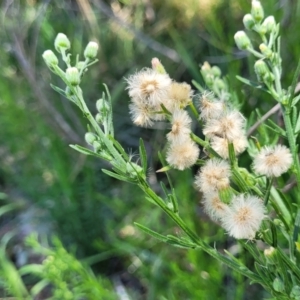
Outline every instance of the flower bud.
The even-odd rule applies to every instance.
[[[61,48],[62,49],[66,50],[70,48],[70,42],[66,35],[62,33],[59,33],[56,38],[54,43],[55,49],[59,52],[61,52]]]
[[[209,63],[208,62],[204,62],[202,66],[201,67],[201,71],[206,72],[211,69],[211,67]]]
[[[259,48],[262,54],[268,58],[272,58],[271,57],[273,53],[271,49],[269,48],[268,47],[268,46],[263,43],[261,44],[260,44]]]
[[[66,78],[70,83],[70,84],[74,86],[79,85],[80,81],[80,78],[78,69],[75,67],[69,67],[68,69],[67,67],[66,74]]]
[[[246,14],[243,19],[243,23],[246,29],[250,30],[254,27],[255,23],[255,22],[251,14]]]
[[[84,57],[87,59],[91,59],[91,60],[96,58],[99,47],[97,43],[95,42],[89,42],[84,51]]]
[[[277,250],[275,248],[271,247],[269,248],[264,250],[264,255],[268,264],[270,264],[274,265],[278,263],[277,252]]]
[[[216,77],[220,77],[221,75],[221,71],[219,67],[215,66],[214,65],[211,69],[211,74],[215,76]]]
[[[221,79],[217,78],[219,79],[217,79],[214,81],[214,85],[220,90],[226,90],[226,86],[225,82]]]
[[[97,113],[95,117],[97,123],[102,124],[104,120],[104,118],[103,114]]]
[[[274,16],[268,16],[264,21],[262,24],[266,29],[267,34],[268,33],[272,33],[271,32],[276,30],[276,22]]]
[[[256,22],[260,22],[264,17],[264,12],[261,4],[260,1],[254,0],[252,2],[251,14],[254,19]]]
[[[42,56],[46,64],[51,67],[52,66],[58,65],[58,59],[54,53],[50,50],[46,50],[43,54]]]
[[[126,170],[128,174],[131,178],[135,178],[137,177],[137,173],[142,174],[143,172],[143,171],[142,167],[138,165],[135,163],[131,162],[127,162],[126,166]]]
[[[291,299],[299,299],[300,295],[300,286],[298,285],[294,285],[292,288],[292,289],[289,296]]]
[[[101,150],[102,149],[102,145],[99,141],[95,140],[92,144],[93,147],[95,152],[97,152]]]
[[[166,74],[165,68],[164,67],[161,62],[160,62],[158,58],[154,58],[151,60],[152,68],[152,69],[156,71],[161,74]]]
[[[77,61],[76,68],[80,70],[83,69],[83,68],[85,64],[85,62],[81,61],[79,61],[78,63]]]
[[[256,61],[254,65],[254,69],[256,74],[260,81],[268,72],[269,74],[269,70],[267,65],[263,60],[260,60]]]
[[[96,107],[98,111],[98,112],[103,113],[108,111],[110,107],[107,101],[103,99],[99,99],[99,101],[98,99],[96,103]]]
[[[273,287],[276,292],[283,292],[285,291],[285,287],[283,281],[278,277],[277,276],[273,282]]]
[[[88,132],[85,134],[85,140],[88,144],[93,145],[93,144],[97,139],[97,137],[94,133]]]
[[[234,36],[235,41],[237,46],[240,50],[245,50],[250,47],[252,47],[252,46],[251,42],[249,38],[244,31],[238,31]]]

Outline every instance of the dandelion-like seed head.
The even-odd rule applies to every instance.
[[[211,194],[205,194],[204,196],[203,203],[205,212],[209,215],[212,220],[217,221],[221,220],[226,214],[228,210],[228,205],[227,205],[221,201],[217,193],[213,193]]]
[[[169,91],[168,100],[166,103],[166,107],[172,112],[174,109],[179,108],[183,108],[187,106],[191,101],[191,99],[193,96],[193,92],[190,85],[184,82],[183,83],[173,82],[172,83]]]
[[[151,120],[152,112],[150,108],[147,104],[141,103],[137,104],[135,103],[131,103],[129,106],[129,108],[132,120],[135,125],[143,127],[149,127],[153,125],[153,121]]]
[[[241,113],[236,110],[230,111],[232,112],[227,112],[222,115],[217,119],[209,119],[205,125],[203,132],[207,137],[211,138],[215,136],[221,137],[231,141],[238,138],[244,134],[245,119]]]
[[[229,157],[228,146],[228,141],[227,139],[214,136],[211,140],[211,146],[222,158],[226,159]],[[248,143],[247,138],[243,135],[240,136],[232,141],[234,148],[235,154],[237,155],[243,152],[244,152],[248,145]]]
[[[183,170],[190,167],[195,164],[199,156],[200,151],[197,145],[189,138],[179,142],[174,142],[170,143],[166,159],[169,164],[170,165],[176,169],[181,170]]]
[[[163,74],[159,73],[152,69],[146,68],[135,74],[130,76],[127,80],[128,85],[127,88],[129,91],[129,96],[135,101],[139,101],[154,107],[156,107],[162,103],[168,96],[168,92],[170,88],[172,81],[168,74]]]
[[[241,194],[233,198],[228,211],[222,218],[222,226],[227,230],[229,234],[237,239],[253,239],[255,236],[255,234],[259,229],[262,221],[265,217],[265,208],[262,200],[255,196],[249,195],[245,195]]]
[[[215,99],[214,100],[213,93],[209,93],[205,92],[201,97],[199,103],[200,114],[200,118],[205,121],[212,118],[217,118],[223,113],[225,108],[225,104],[223,101],[219,101]]]
[[[257,174],[264,175],[271,177],[278,177],[282,174],[286,172],[291,166],[293,161],[291,152],[286,146],[282,145],[277,145],[274,147],[269,147],[267,146],[262,149],[254,159],[253,166],[254,170]]]
[[[171,131],[167,136],[168,141],[173,142],[179,142],[179,143],[189,138],[189,135],[191,131],[190,125],[191,127],[192,120],[188,114],[185,110],[176,109],[173,113],[172,116],[172,122],[171,120],[172,127]]]
[[[230,187],[230,174],[231,176],[230,166],[228,162],[224,160],[214,158],[207,161],[205,165],[201,168],[195,179],[195,183],[199,190],[206,194],[212,193]]]

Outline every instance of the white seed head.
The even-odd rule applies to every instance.
[[[167,134],[167,137],[168,141],[173,142],[179,142],[179,143],[188,138],[191,132],[191,128],[190,128],[192,121],[192,120],[188,114],[185,110],[176,109],[173,113],[172,115],[172,119],[171,124],[172,124],[172,128],[171,132]]]
[[[225,138],[230,141],[232,141],[237,138],[238,138],[242,135],[244,135],[245,119],[241,113],[236,110],[232,110],[234,111],[223,113],[219,118],[215,119],[209,119],[205,125],[203,132],[209,139],[215,136]]]
[[[168,97],[168,101],[166,101],[166,107],[167,107],[169,111],[173,112],[175,108],[184,108],[190,103],[193,96],[193,90],[192,90],[190,85],[184,82],[183,83],[173,82],[172,83],[169,92]]]
[[[209,215],[212,220],[217,221],[221,220],[226,214],[228,210],[228,205],[227,205],[221,201],[217,193],[212,193],[208,194],[205,194],[203,199],[202,202],[203,203],[205,212]]]
[[[235,196],[229,206],[228,212],[223,216],[222,220],[222,225],[229,234],[237,239],[253,239],[255,236],[255,234],[259,229],[262,221],[265,217],[265,208],[262,200],[255,196],[249,195],[242,195]]]
[[[227,139],[214,136],[211,140],[211,146],[222,158],[227,159],[228,159],[229,155],[228,148],[228,141]],[[237,155],[243,152],[244,152],[248,145],[248,143],[247,139],[244,134],[240,136],[240,137],[233,140],[232,141],[234,148],[235,154]]]
[[[151,119],[152,111],[149,105],[142,103],[136,104],[138,103],[131,103],[129,106],[129,108],[132,120],[135,125],[143,127],[149,127],[153,125],[153,121]]]
[[[207,161],[206,163],[200,170],[196,176],[195,183],[199,190],[206,194],[212,193],[230,187],[230,174],[231,176],[230,166],[228,162],[224,160],[214,158]]]
[[[218,101],[214,99],[213,98],[211,94],[204,93],[200,99],[199,105],[200,113],[200,118],[205,121],[212,118],[214,119],[219,117],[224,111],[225,107],[225,103],[222,101]]]
[[[153,107],[157,107],[166,99],[172,82],[170,78],[167,74],[161,74],[149,68],[146,68],[135,74],[130,76],[127,80],[128,85],[127,88],[129,91],[129,96],[137,101],[142,102]]]
[[[255,173],[262,175],[265,175],[269,177],[278,177],[282,174],[286,172],[291,167],[293,160],[292,155],[290,151],[286,146],[282,145],[277,145],[274,147],[269,147],[267,146],[262,149],[261,150],[254,159],[253,166]]]
[[[181,170],[183,170],[190,167],[195,164],[199,156],[200,151],[198,146],[189,138],[179,143],[178,142],[174,143],[170,143],[167,153],[167,155],[166,159],[169,164],[170,165],[176,169]]]

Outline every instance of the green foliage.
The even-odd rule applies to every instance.
[[[104,9],[92,5],[85,13],[76,2],[50,1],[47,7],[42,3],[31,1],[15,1],[10,7],[1,2],[2,25],[0,31],[3,47],[0,51],[1,72],[0,77],[0,124],[1,156],[0,183],[13,198],[21,196],[26,199],[27,206],[37,206],[47,211],[47,214],[35,215],[34,222],[48,223],[67,248],[76,244],[76,255],[81,258],[94,257],[95,272],[114,273],[113,260],[117,259],[123,261],[115,272],[126,272],[137,256],[143,263],[131,275],[140,282],[133,289],[142,284],[149,299],[167,298],[208,299],[211,292],[215,293],[214,299],[224,299],[224,282],[238,293],[225,295],[230,299],[253,297],[253,290],[243,286],[243,279],[221,267],[202,252],[165,246],[151,238],[146,238],[135,230],[133,235],[126,235],[127,225],[136,222],[162,233],[161,223],[168,229],[164,234],[178,237],[178,229],[154,207],[142,199],[137,188],[121,184],[103,175],[101,171],[110,167],[93,158],[88,158],[68,148],[68,144],[83,143],[83,136],[86,131],[82,116],[71,104],[45,86],[45,82],[50,81],[62,88],[61,84],[53,75],[51,79],[40,58],[44,49],[52,48],[53,40],[58,32],[63,32],[73,41],[72,53],[84,52],[82,47],[91,39],[100,41],[99,65],[89,68],[89,77],[83,78],[86,98],[93,112],[97,111],[94,104],[105,89],[101,83],[106,82],[112,92],[116,136],[126,150],[132,148],[133,153],[137,153],[139,136],[144,138],[145,148],[152,156],[148,161],[148,168],[156,170],[158,165],[154,152],[159,149],[163,138],[162,133],[148,130],[129,129],[128,104],[123,92],[125,86],[123,77],[141,68],[156,55],[162,60],[167,70],[181,80],[189,82],[193,79],[203,83],[196,63],[207,61],[220,67],[228,79],[230,92],[236,91],[238,99],[243,100],[241,109],[246,114],[255,109],[251,125],[272,107],[271,97],[244,85],[235,78],[237,73],[256,82],[256,76],[253,70],[253,59],[235,49],[233,37],[235,31],[242,28],[242,15],[250,10],[250,3],[243,1],[212,1],[207,5],[201,1],[154,1],[150,4],[139,1],[115,1],[110,4],[118,18],[123,12],[129,19],[128,23],[151,39],[149,44],[134,33],[119,26],[114,18],[107,18]],[[221,250],[234,244],[217,227],[205,218],[199,205],[200,196],[189,187],[193,184],[193,170],[169,175],[174,179],[181,214],[190,227],[210,244],[217,240],[216,247]],[[263,3],[266,13],[275,15],[276,20],[282,19],[282,57],[285,68],[282,80],[284,88],[292,82],[295,63],[300,55],[297,31],[300,22],[298,2],[280,8],[275,0]],[[278,136],[266,124],[258,129],[260,143],[277,142]],[[154,40],[173,49],[178,53],[178,62],[164,53],[152,49]],[[8,259],[1,266],[4,275],[15,267]],[[242,156],[240,161],[243,166],[249,166],[249,158]],[[21,283],[13,293],[20,296],[23,290]],[[273,197],[282,198],[277,191],[271,190]],[[251,265],[251,259],[245,254],[245,263]],[[284,207],[290,205],[288,201],[276,204]],[[277,184],[284,188],[284,180],[278,180]],[[254,292],[261,298],[261,293],[256,286]],[[138,298],[142,292],[136,292],[131,298]],[[199,268],[209,274],[209,279],[205,273],[199,275]],[[234,284],[233,277],[241,278]],[[297,197],[297,193],[290,192],[293,197]],[[278,119],[272,117],[273,122],[277,123]],[[159,186],[155,184],[156,190],[161,191]],[[3,284],[8,282],[1,276]]]

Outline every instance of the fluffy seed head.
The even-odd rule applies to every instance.
[[[222,226],[227,230],[229,234],[237,239],[253,239],[255,236],[255,234],[259,229],[262,221],[265,217],[265,208],[262,200],[255,196],[249,195],[245,195],[241,194],[233,198],[228,211],[222,218]]]
[[[229,179],[231,174],[230,170],[230,166],[228,162],[224,160],[214,158],[207,161],[205,165],[201,168],[195,179],[195,183],[199,190],[206,194],[212,193],[229,187],[230,183]]]
[[[205,212],[209,215],[212,220],[217,221],[221,220],[226,214],[228,210],[228,205],[227,205],[221,201],[217,193],[213,193],[211,194],[207,194],[203,195],[205,196],[202,202],[203,202]]]
[[[135,125],[143,127],[149,127],[153,125],[153,121],[151,119],[152,112],[150,108],[147,104],[142,103],[136,104],[138,103],[131,103],[129,106],[129,108],[132,120]]]
[[[204,93],[200,99],[199,105],[200,113],[200,118],[205,121],[212,118],[218,118],[223,112],[225,108],[225,103],[222,101],[218,101],[214,99],[213,100],[212,94]]]
[[[184,82],[183,83],[173,82],[172,83],[169,91],[168,98],[168,103],[167,101],[166,106],[171,112],[176,108],[183,108],[187,106],[191,101],[191,99],[193,96],[193,92],[190,85]]]
[[[211,146],[222,158],[226,159],[229,157],[228,146],[228,140],[226,139],[215,136],[211,140]],[[235,139],[232,141],[234,148],[235,154],[237,155],[243,152],[244,152],[248,145],[248,143],[247,139],[244,134],[240,136],[241,137]]]
[[[171,125],[172,123],[172,128],[171,132],[167,134],[167,137],[168,141],[176,143],[177,142],[181,142],[189,138],[189,135],[191,131],[190,127],[192,122],[192,120],[189,116],[187,112],[184,110],[177,109],[173,112],[172,117]]]
[[[161,74],[152,69],[146,68],[135,74],[130,76],[127,80],[128,85],[127,88],[129,91],[129,96],[134,99],[135,103],[138,101],[144,103],[153,107],[156,107],[162,103],[166,99],[172,82],[170,78],[167,74]]]
[[[265,175],[269,177],[278,177],[289,169],[293,162],[292,155],[290,151],[286,146],[282,145],[277,145],[274,147],[269,147],[267,146],[262,149],[254,159],[253,166],[256,173],[261,175]]]
[[[227,112],[222,115],[217,119],[209,119],[205,125],[203,132],[207,137],[211,138],[215,136],[225,138],[230,141],[232,141],[237,138],[244,134],[245,120],[241,113],[236,110],[230,111],[232,112]]]
[[[183,170],[190,167],[195,164],[199,156],[200,151],[197,145],[189,138],[185,140],[184,140],[179,143],[170,143],[166,159],[169,164],[176,169]]]

